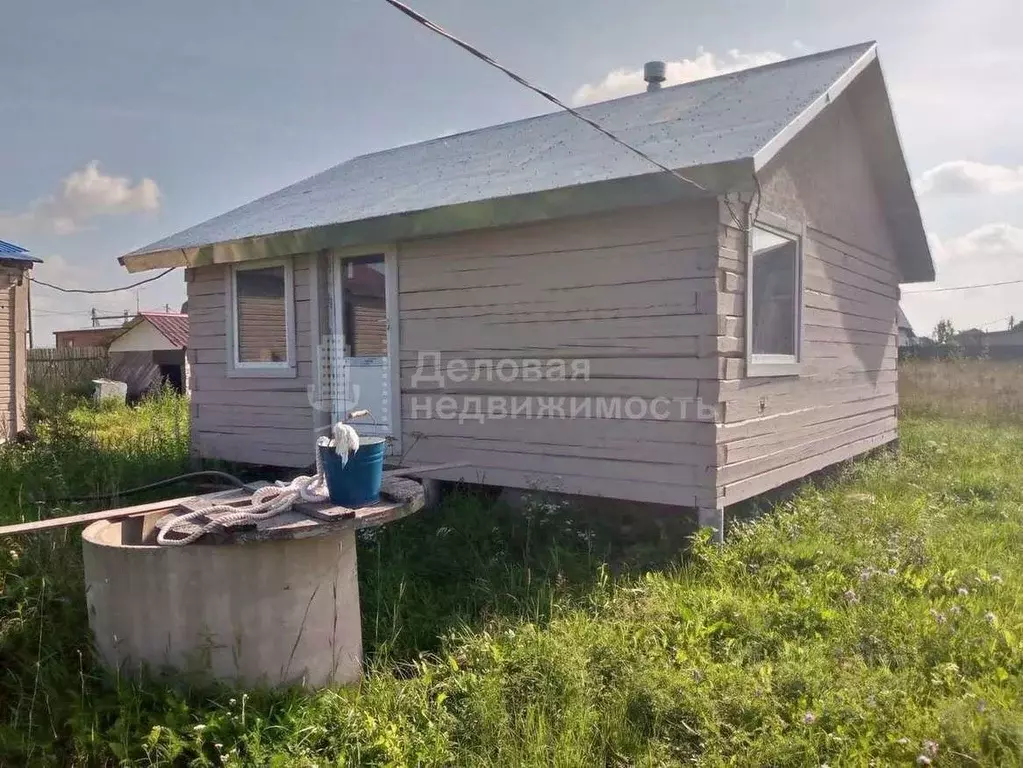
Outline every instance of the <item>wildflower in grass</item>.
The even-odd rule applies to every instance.
[[[861,581],[867,581],[879,572],[872,567],[868,566],[868,567],[861,571],[859,577]]]
[[[889,576],[895,576],[899,573],[898,572],[896,568],[892,567],[893,568],[889,568],[887,572]]]
[[[962,612],[962,608],[958,605],[955,605],[950,608],[950,613],[954,615],[958,615]]]
[[[812,711],[807,711],[803,716],[802,720],[804,724],[809,725],[816,723],[817,717]]]
[[[920,754],[916,759],[916,764],[922,766],[928,766],[932,764],[932,759],[924,754]]]
[[[939,746],[937,742],[928,739],[922,742],[921,750],[923,754],[932,759],[937,757],[939,749]]]
[[[969,591],[966,587],[960,586],[957,591],[958,595],[963,596],[967,596],[969,595]]]
[[[941,625],[946,623],[947,619],[944,613],[939,612],[934,609],[930,609],[930,613],[934,619],[937,624]]]
[[[207,726],[204,724],[198,724],[193,727],[194,732],[201,732],[206,729]]]
[[[997,619],[996,615],[993,612],[987,611],[984,616],[985,620],[989,623],[994,624]]]
[[[857,595],[854,590],[850,589],[845,592],[843,596],[847,603],[851,604],[855,604],[859,603],[859,599]]]
[[[991,576],[990,581],[995,584],[1002,584],[1004,579],[999,575],[996,574]]]

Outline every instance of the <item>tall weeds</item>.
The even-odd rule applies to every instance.
[[[968,359],[944,360],[907,360],[900,363],[899,376],[900,398],[905,412],[929,417],[981,419],[993,422],[1023,424],[1023,361],[1008,361]]]

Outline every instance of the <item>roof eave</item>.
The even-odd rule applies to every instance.
[[[876,44],[872,44],[828,89],[809,105],[783,129],[757,152],[753,159],[754,172],[758,173],[773,160],[784,147],[805,127],[845,91],[872,65],[876,65],[885,97],[887,113],[895,140],[894,148],[904,168],[905,157],[881,70]],[[907,176],[891,194],[899,200],[898,211],[887,205],[887,212],[890,218],[909,222],[909,226],[898,226],[899,258],[902,282],[908,283],[933,281],[936,277],[933,260],[923,227],[918,204]]]
[[[381,244],[481,229],[516,225],[605,212],[617,209],[646,206],[713,196],[734,187],[740,180],[750,176],[751,159],[681,170],[705,189],[688,185],[662,172],[647,174],[577,186],[453,205],[356,221],[322,225],[223,242],[171,249],[132,253],[119,257],[119,262],[130,272],[172,267],[192,267],[290,256],[327,249]]]
[[[14,256],[9,254],[0,254],[0,262],[7,266],[16,266],[25,269],[30,269],[36,264],[43,263],[42,259],[26,255],[18,255]]]
[[[860,74],[873,62],[878,59],[876,42],[870,46],[828,89],[812,102],[785,127],[762,147],[753,158],[754,169],[757,173],[763,168],[805,127],[815,118],[834,100],[845,91]]]

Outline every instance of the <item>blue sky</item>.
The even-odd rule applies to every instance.
[[[361,153],[544,112],[547,104],[376,0],[298,0],[288,3],[109,0],[101,4],[38,0],[5,8],[0,60],[0,239],[17,241],[48,261],[36,271],[40,279],[81,287],[107,287],[134,281],[116,263],[117,256]],[[568,100],[614,95],[636,81],[631,72],[653,57],[674,62],[679,77],[697,77],[730,68],[873,39],[878,41],[911,171],[919,181],[921,206],[938,261],[940,287],[1023,277],[1023,114],[1017,83],[1023,68],[1023,5],[1016,0],[866,0],[853,6],[837,0],[721,0],[716,3],[658,0],[627,4],[608,0],[414,0],[415,7]],[[906,296],[904,307],[920,333],[948,315],[960,326],[1004,327],[1008,314],[1023,320],[1023,285],[973,291]],[[61,296],[39,286],[34,295],[36,344],[52,345],[52,329],[88,325],[88,310],[135,310],[136,293],[99,298]],[[185,296],[179,271],[137,292],[142,308],[178,307]]]

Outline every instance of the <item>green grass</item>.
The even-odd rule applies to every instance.
[[[77,531],[0,542],[0,765],[54,764],[478,766],[865,765],[910,764],[922,755],[940,765],[1019,765],[1023,759],[1023,429],[916,418],[903,422],[902,454],[864,460],[824,487],[810,487],[732,534],[724,549],[682,539],[623,536],[619,525],[544,503],[516,513],[465,495],[359,540],[360,578],[369,669],[362,686],[319,693],[201,690],[178,683],[113,678],[95,666],[88,648]],[[45,444],[3,453],[2,519],[28,515],[40,490],[125,485],[169,474],[187,460],[177,404],[150,404],[134,417],[79,411],[70,422],[106,436],[87,456]],[[152,418],[145,429],[162,439],[137,439],[123,424]]]

